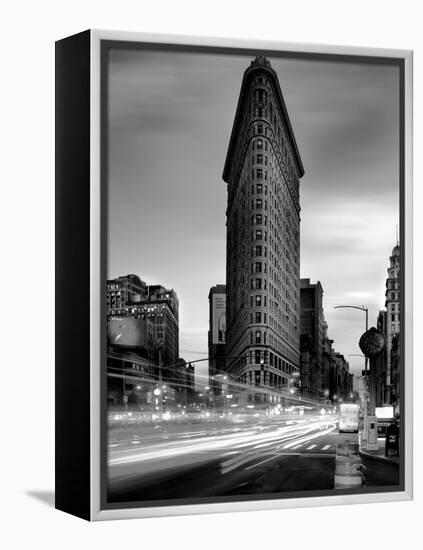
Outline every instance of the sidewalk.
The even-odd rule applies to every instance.
[[[364,457],[372,459],[399,465],[400,461],[400,456],[385,456],[385,438],[378,438],[378,450],[370,451],[359,449],[359,454]]]

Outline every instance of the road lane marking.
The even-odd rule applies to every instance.
[[[301,439],[297,439],[297,441],[295,441],[283,446],[283,449],[286,449],[291,448],[300,443],[306,443],[312,440],[327,434],[334,430],[336,426],[334,426],[329,429],[324,431],[321,431],[313,435],[309,435]]]
[[[221,464],[221,473],[224,474],[231,472],[233,470],[238,468],[244,464],[249,462],[261,456],[255,453],[248,455],[243,455],[234,459],[230,459]]]
[[[277,454],[275,454],[269,458],[266,459],[261,461],[258,463],[252,465],[244,469],[248,470],[251,469],[252,469],[258,466],[276,458],[279,457],[279,453]]]

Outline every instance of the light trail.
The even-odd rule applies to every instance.
[[[212,457],[227,456],[228,450],[239,455],[229,460],[250,460],[255,457],[247,456],[248,451],[252,451],[256,454],[262,452],[269,447],[279,448],[286,442],[284,449],[289,449],[331,432],[335,427],[335,423],[328,419],[316,418],[309,419],[307,424],[280,425],[276,428],[269,429],[270,426],[262,425],[258,426],[253,429],[234,428],[233,433],[219,433],[213,436],[209,434],[192,439],[181,440],[181,435],[170,434],[168,440],[145,445],[138,449],[130,448],[116,449],[112,447],[109,451],[109,466],[113,468],[126,465],[141,465],[138,473],[143,474],[144,464],[148,465],[148,471],[155,470],[160,471],[161,467],[160,462],[176,458],[184,459],[184,465],[194,464]],[[322,427],[330,426],[330,428],[322,431]],[[184,432],[185,436],[191,435]],[[276,426],[273,422],[271,426]]]

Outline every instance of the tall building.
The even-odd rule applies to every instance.
[[[336,397],[333,397],[334,400],[339,402],[339,403],[346,400],[350,400],[350,394],[352,390],[352,379],[350,379],[349,367],[349,363],[345,359],[344,354],[334,351],[334,357],[336,369],[335,373],[334,388]]]
[[[389,265],[387,270],[388,276],[386,280],[385,304],[386,310],[386,353],[385,402],[387,404],[391,403],[392,370],[391,351],[393,339],[400,333],[400,248],[398,243],[393,249],[392,253],[389,259]]]
[[[325,330],[326,327],[323,310],[323,289],[319,281],[314,284],[310,283],[310,279],[300,279],[300,369],[301,376],[302,394],[317,400],[325,398],[323,382],[323,353]]]
[[[210,288],[209,297],[209,321],[208,344],[209,368],[209,375],[212,376],[221,372],[225,369],[226,363],[226,285],[219,284]]]
[[[161,377],[171,382],[173,374],[172,366],[178,364],[179,352],[179,303],[175,290],[169,290],[160,285],[148,285],[135,275],[128,275],[107,281],[107,307],[109,326],[115,316],[128,317],[147,322],[152,331],[152,357],[162,368]]]
[[[226,352],[229,357],[227,369],[231,379],[247,385],[264,387],[271,401],[279,400],[281,394],[299,375],[300,353],[299,349],[300,333],[299,304],[300,231],[299,179],[304,175],[304,170],[277,76],[267,59],[261,56],[254,59],[244,74],[223,174],[228,194],[227,211]]]
[[[332,400],[333,391],[331,393],[331,373],[334,367],[333,348],[333,340],[329,338],[328,333],[328,326],[325,320],[323,327],[324,327],[324,332],[322,346],[322,383],[323,397],[325,401]]]
[[[146,283],[141,280],[137,275],[129,274],[130,275],[121,276],[107,282],[107,288],[106,301],[108,314],[119,315],[125,314],[125,308],[131,301],[134,295],[141,294],[146,289]]]

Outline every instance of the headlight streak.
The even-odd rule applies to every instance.
[[[109,467],[117,466],[125,464],[132,464],[158,461],[154,465],[160,470],[160,460],[164,460],[185,455],[192,463],[205,459],[204,454],[209,453],[227,455],[227,451],[246,453],[248,448],[254,449],[268,447],[275,444],[275,449],[281,447],[282,442],[293,440],[283,448],[290,448],[298,444],[315,438],[330,432],[335,428],[335,423],[329,419],[313,418],[307,426],[297,424],[280,426],[276,429],[269,431],[258,433],[256,429],[220,435],[199,437],[193,440],[160,441],[136,450],[132,448],[122,449],[109,449]],[[321,431],[322,426],[331,426],[329,430]],[[171,434],[169,439],[175,439],[175,434]],[[316,434],[304,436],[318,430]],[[144,469],[141,466],[139,473]],[[261,426],[257,428],[267,429]]]

